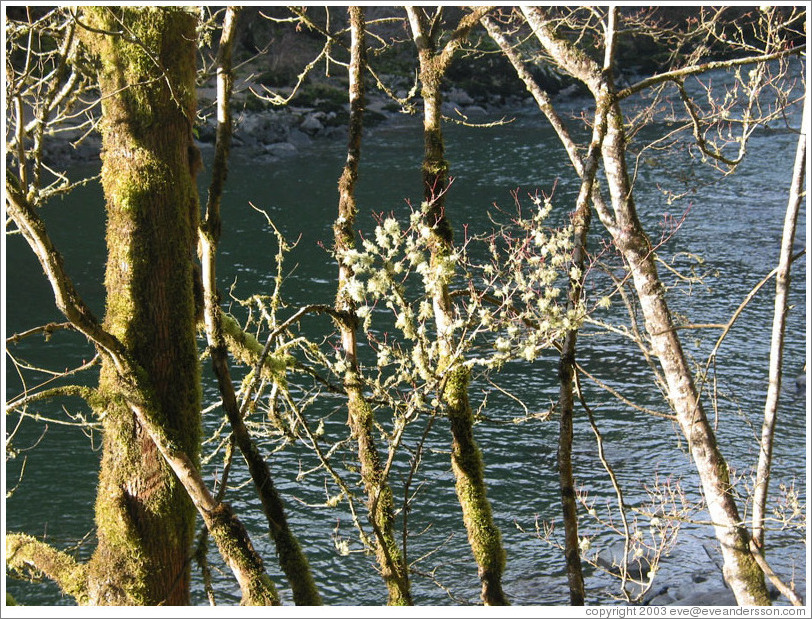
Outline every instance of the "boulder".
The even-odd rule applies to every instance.
[[[308,145],[312,143],[312,138],[308,135],[302,131],[298,129],[292,129],[289,136],[287,141],[291,144],[297,148],[303,147]]]
[[[595,563],[615,575],[620,576],[624,549],[624,542],[617,542],[599,550],[595,558]],[[643,581],[647,580],[651,565],[647,557],[644,556],[636,557],[630,552],[626,562],[626,567],[627,577],[639,581]]]
[[[281,157],[290,156],[296,154],[297,150],[296,146],[288,142],[278,142],[280,143],[269,144],[264,147],[264,150],[266,154],[276,157]]]
[[[474,104],[474,99],[465,91],[459,88],[453,88],[446,94],[446,99],[452,103],[461,106],[468,106]]]
[[[470,105],[465,107],[461,110],[462,114],[466,117],[482,117],[487,115],[486,111],[483,107],[476,105]]]
[[[299,126],[299,129],[303,132],[309,135],[313,135],[323,130],[324,126],[319,117],[322,114],[317,112],[306,116]]]

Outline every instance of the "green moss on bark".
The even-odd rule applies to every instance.
[[[5,539],[6,543],[6,560],[7,568],[22,575],[29,574],[35,577],[44,575],[55,582],[64,594],[72,596],[80,606],[89,602],[88,585],[88,574],[85,566],[79,563],[71,556],[31,536],[20,534],[7,534]],[[11,605],[16,604],[11,597]],[[7,597],[7,606],[9,601]]]
[[[482,598],[486,605],[504,605],[508,603],[501,586],[501,579],[505,566],[506,557],[500,532],[494,521],[490,504],[487,498],[482,455],[473,436],[473,414],[468,397],[470,373],[466,367],[460,366],[450,369],[443,395],[451,426],[452,438],[452,466],[455,475],[457,496],[460,503],[471,549],[479,568],[479,575],[482,582]]]
[[[454,48],[446,46],[441,54],[427,24],[418,13],[411,13],[410,18],[418,50],[424,109],[424,158],[422,167],[424,188],[423,221],[432,231],[431,248],[431,267],[438,283],[434,290],[427,291],[433,297],[441,348],[438,370],[448,372],[442,398],[450,420],[452,435],[452,466],[456,480],[456,488],[471,549],[479,568],[483,602],[488,605],[503,605],[509,603],[501,588],[501,578],[506,560],[500,533],[495,524],[486,494],[482,456],[473,436],[473,416],[468,397],[470,371],[452,358],[452,336],[446,328],[454,322],[453,310],[448,289],[451,274],[446,272],[445,260],[452,248],[453,234],[445,204],[449,166],[446,159],[441,123],[441,84]],[[459,42],[478,19],[471,14],[465,18],[467,26],[458,30]]]
[[[200,372],[195,335],[194,264],[199,205],[194,175],[191,124],[195,107],[196,19],[187,9],[167,7],[94,7],[85,10],[81,18],[95,30],[83,32],[86,44],[97,57],[103,106],[103,157],[102,179],[107,206],[106,328],[120,340],[154,392],[139,394],[156,413],[153,420],[169,442],[197,464],[200,440]],[[88,566],[92,602],[102,604],[186,604],[189,600],[189,569],[187,561],[194,535],[195,507],[125,401],[132,383],[118,375],[111,363],[104,362],[99,386],[104,432],[103,452],[96,506],[96,518],[99,544]]]
[[[235,518],[231,509],[226,503],[220,503],[217,509],[207,517],[207,526],[210,534],[220,550],[222,555],[232,561],[240,564],[240,569],[234,571],[247,576],[251,578],[250,582],[240,582],[240,588],[244,593],[241,605],[279,605],[280,601],[274,583],[265,572],[261,558],[251,548],[247,549],[236,540],[247,540],[247,535],[241,522]]]
[[[373,413],[356,382],[351,378],[345,381],[348,392],[348,412],[352,434],[358,444],[358,451],[361,468],[361,476],[366,492],[369,518],[376,531],[377,544],[376,549],[377,561],[388,590],[388,604],[393,606],[412,605],[407,567],[404,563],[401,550],[394,536],[393,497],[390,487],[383,478],[380,457],[374,444],[373,433]]]

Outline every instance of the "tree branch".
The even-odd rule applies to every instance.
[[[86,336],[102,350],[116,359],[123,353],[123,346],[113,335],[105,331],[81,297],[65,271],[62,258],[55,248],[41,219],[28,201],[11,183],[6,182],[6,197],[7,211],[23,235],[38,259],[52,288],[56,305],[75,328]],[[117,365],[120,372],[124,368]]]
[[[807,158],[807,146],[809,127],[809,107],[807,94],[802,115],[802,125],[796,151],[795,161],[785,218],[776,277],[776,290],[774,304],[774,314],[771,338],[768,385],[768,390],[765,405],[759,456],[753,502],[753,540],[759,548],[764,549],[764,531],[763,524],[768,492],[776,420],[781,387],[784,340],[790,281],[790,268],[793,261],[792,254],[798,215],[803,199],[804,181]]]
[[[675,81],[681,78],[714,70],[764,62],[775,60],[791,55],[800,54],[806,50],[806,45],[799,46],[779,51],[774,53],[722,61],[714,61],[682,68],[655,75],[640,81],[633,85],[619,91],[615,95],[618,100],[628,97],[647,88],[661,83],[665,81]]]
[[[221,226],[220,205],[227,174],[227,163],[232,134],[230,105],[233,83],[231,59],[239,8],[228,7],[225,14],[217,61],[218,123],[213,177],[209,188],[206,218],[202,224],[199,237],[201,249],[205,308],[204,320],[213,369],[217,379],[224,409],[232,429],[235,442],[247,464],[267,521],[270,535],[276,547],[280,564],[293,591],[294,602],[298,605],[320,605],[321,601],[307,560],[298,541],[290,529],[282,500],[275,487],[268,465],[248,431],[238,401],[228,365],[228,354],[222,326],[223,314],[219,306],[216,282],[216,255]]]
[[[173,446],[160,427],[153,420],[159,417],[149,405],[147,395],[153,391],[145,382],[144,373],[130,357],[122,343],[110,333],[103,329],[79,295],[64,269],[62,258],[53,245],[42,221],[27,201],[14,187],[7,183],[7,210],[24,236],[37,257],[53,289],[56,305],[73,325],[109,357],[122,381],[122,386],[130,408],[180,481],[204,519],[224,558],[234,572],[241,587],[244,603],[255,604],[279,603],[274,585],[265,572],[261,558],[257,555],[243,526],[225,504],[215,501],[205,484],[200,473],[186,454]]]
[[[64,593],[73,597],[79,605],[86,605],[89,601],[86,566],[77,562],[73,557],[31,536],[22,534],[6,534],[6,560],[9,568],[22,574],[26,572],[33,575],[43,574],[57,584]]]

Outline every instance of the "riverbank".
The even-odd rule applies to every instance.
[[[243,80],[238,86],[232,104],[234,125],[233,148],[250,156],[271,159],[294,155],[301,149],[323,140],[346,139],[350,104],[340,101],[348,96],[340,88],[320,82],[303,87],[304,94],[283,105],[273,105],[262,98],[271,96],[258,84]],[[450,122],[485,124],[503,121],[535,109],[532,97],[515,94],[493,94],[486,98],[473,96],[460,87],[452,86],[443,93],[443,114]],[[77,164],[85,164],[100,160],[101,138],[100,133],[77,126],[47,137],[43,150],[46,164],[58,170]],[[407,91],[401,89],[395,93],[397,100],[378,90],[368,92],[364,121],[365,129],[396,123],[409,116],[418,116],[422,113],[419,98],[409,96]],[[199,117],[194,131],[196,144],[202,148],[214,145],[216,135],[215,88],[210,84],[198,89]],[[557,91],[556,98],[565,100],[580,96],[582,91],[572,85]],[[291,92],[289,88],[282,91],[283,97]]]
[[[346,139],[349,104],[336,101],[338,88],[321,89],[325,96],[310,97],[310,105],[292,104],[276,106],[262,102],[252,92],[262,92],[257,85],[243,82],[233,104],[234,133],[232,148],[246,155],[264,160],[272,160],[295,155],[302,149],[312,146],[320,141]],[[461,88],[453,87],[444,93],[443,114],[452,123],[485,124],[503,121],[533,110],[535,105],[530,97],[493,95],[489,100],[473,97]],[[99,161],[101,150],[101,136],[97,131],[88,132],[77,127],[47,138],[43,150],[46,164],[58,171],[77,164],[87,164]],[[413,98],[403,105],[378,90],[368,94],[364,123],[366,129],[402,122],[404,117],[421,115],[420,103]],[[216,118],[214,112],[214,88],[208,86],[198,90],[201,118],[195,129],[195,141],[201,149],[214,146],[216,131]],[[556,97],[562,101],[580,96],[577,88],[570,87],[560,90]]]
[[[251,155],[273,159],[294,155],[300,150],[324,140],[346,139],[349,103],[336,103],[336,92],[327,90],[325,97],[313,97],[311,105],[268,106],[259,110],[251,109],[245,104],[235,113],[234,148],[246,151]],[[444,92],[443,115],[451,122],[474,124],[487,124],[503,121],[534,108],[531,97],[493,95],[489,100],[476,99],[461,88],[453,87]],[[401,122],[407,117],[423,115],[421,103],[413,98],[407,101],[405,92],[398,93],[401,103],[377,90],[367,95],[363,128],[369,129]],[[215,120],[210,116],[206,122],[198,127],[197,137],[201,146],[213,145],[216,132]],[[575,96],[576,89],[561,90],[560,98]]]

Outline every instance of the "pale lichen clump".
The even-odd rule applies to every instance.
[[[443,288],[451,288],[454,300],[453,315],[442,333],[445,342],[450,343],[453,362],[490,371],[513,359],[533,360],[566,332],[579,327],[585,316],[584,304],[568,310],[563,300],[572,246],[572,226],[553,228],[545,224],[553,205],[548,201],[537,201],[534,215],[515,219],[495,232],[469,241],[465,246],[432,253],[432,232],[421,211],[414,211],[405,225],[392,216],[383,217],[360,249],[352,248],[338,253],[337,258],[353,272],[345,282],[344,292],[357,304],[356,312],[366,335],[374,341],[379,379],[373,387],[381,395],[398,384],[407,382],[427,392],[436,389],[450,360],[441,363],[433,300]],[[391,328],[401,336],[380,341],[378,334]],[[341,376],[342,367],[335,366],[333,370]],[[430,400],[425,393],[418,401]]]

